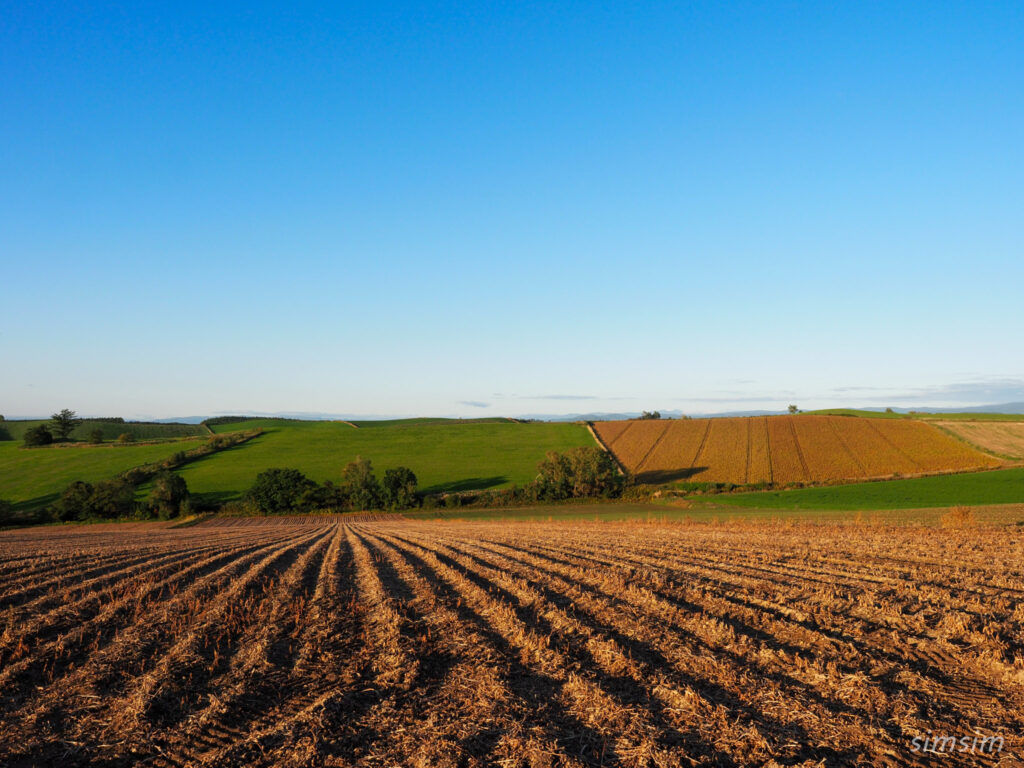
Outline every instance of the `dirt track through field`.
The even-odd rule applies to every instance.
[[[952,530],[864,525],[459,523],[347,520],[313,516],[301,520],[228,521],[175,530],[147,524],[0,533],[0,688],[0,765],[288,766],[292,765],[573,766],[914,765],[932,764],[911,749],[913,738],[932,734],[1003,736],[1003,761],[1020,754],[1024,715],[1024,535],[1018,529],[970,528]],[[993,757],[956,755],[959,764],[993,765]]]

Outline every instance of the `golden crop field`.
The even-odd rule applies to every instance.
[[[924,528],[860,525],[752,524],[339,522],[327,517],[167,529],[156,523],[41,529],[0,534],[0,599],[5,621],[0,643],[0,765],[299,766],[567,766],[930,765],[913,741],[934,735],[1000,737],[1002,766],[1021,754],[1024,725],[1024,532],[1008,527]],[[990,754],[970,764],[995,765]]]
[[[1024,459],[1024,422],[973,421],[964,421],[951,420],[931,422],[988,452],[1019,459]]]
[[[1000,463],[925,422],[816,415],[617,422],[597,422],[594,429],[625,469],[650,483],[682,479],[740,484],[766,482],[785,483],[864,479],[994,467]]]

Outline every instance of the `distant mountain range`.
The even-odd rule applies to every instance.
[[[891,408],[898,413],[982,413],[1024,414],[1024,401],[991,405],[956,407],[939,407]],[[640,416],[641,412],[591,412],[554,415],[550,414],[522,414],[514,418],[559,422],[586,421],[608,421],[634,419]],[[287,418],[305,420],[364,420],[393,419],[396,415],[366,414],[343,414],[299,412],[250,413],[241,412],[232,415],[243,415],[255,418]],[[748,410],[699,413],[676,410],[660,410],[661,415],[666,418],[678,418],[684,415],[697,418],[741,417],[785,414],[785,410]],[[198,424],[211,416],[186,416],[170,418],[129,420],[159,423]],[[887,409],[883,407],[864,407],[855,410],[882,412]]]

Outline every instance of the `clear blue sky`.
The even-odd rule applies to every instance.
[[[775,406],[970,404],[1024,399],[1024,8],[1020,3],[583,3],[431,4],[175,3],[117,8],[87,3],[8,3],[0,13],[0,362],[0,414],[29,417],[69,406],[82,414],[162,417],[237,411],[473,415],[679,408],[691,412]]]

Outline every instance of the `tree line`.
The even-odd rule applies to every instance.
[[[420,492],[415,474],[407,466],[386,469],[382,478],[378,478],[369,459],[358,457],[343,468],[339,482],[327,481],[319,485],[297,469],[275,468],[260,472],[254,484],[245,495],[241,510],[265,515],[308,512],[316,510],[347,511],[396,511],[420,507],[431,508],[443,503],[447,506],[461,506],[464,501],[471,499],[481,505],[500,505],[594,497],[613,498],[621,495],[626,483],[610,455],[595,446],[573,448],[565,453],[550,451],[538,465],[536,478],[526,486],[478,493],[465,497],[460,494],[429,494]]]

